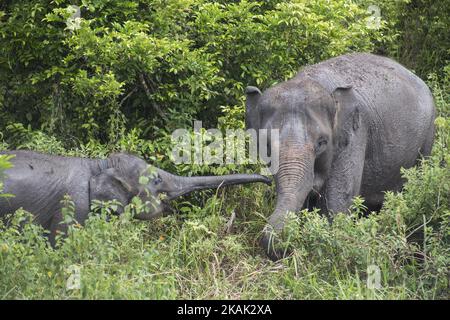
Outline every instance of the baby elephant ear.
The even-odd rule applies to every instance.
[[[257,109],[258,102],[261,96],[261,91],[256,87],[252,86],[248,86],[245,90],[246,96],[246,127],[249,128],[258,129],[259,127],[259,113]]]
[[[129,201],[133,195],[132,188],[130,184],[115,168],[110,168],[103,171],[99,174],[91,178],[89,182],[89,186],[90,206],[93,200],[106,201],[110,201],[115,199],[119,201],[123,206],[127,205]],[[123,208],[119,208],[117,212],[119,214],[123,213]]]

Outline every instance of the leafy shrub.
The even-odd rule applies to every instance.
[[[378,32],[367,27],[364,18],[367,13],[349,0],[330,1],[243,1],[232,3],[186,0],[164,2],[157,0],[125,1],[84,1],[80,4],[82,20],[78,28],[68,27],[66,22],[74,12],[66,8],[72,1],[33,0],[24,5],[18,2],[5,2],[0,5],[0,33],[2,40],[0,51],[0,92],[1,128],[16,122],[58,136],[67,147],[79,145],[72,137],[84,143],[94,139],[104,142],[116,142],[126,128],[139,128],[146,138],[157,139],[176,128],[186,126],[192,118],[200,118],[212,125],[211,115],[220,113],[220,106],[242,106],[243,88],[248,84],[268,85],[291,76],[300,66],[350,51],[366,51],[372,48],[371,38],[381,37]]]
[[[188,125],[193,118],[203,120],[206,126],[215,125],[216,119],[220,128],[243,128],[243,89],[248,83],[266,87],[290,77],[303,65],[350,51],[373,51],[397,57],[414,57],[403,61],[427,79],[437,103],[436,136],[432,156],[418,167],[402,171],[407,182],[401,193],[387,193],[385,204],[380,213],[361,218],[362,200],[357,197],[349,214],[339,214],[332,225],[315,212],[302,212],[294,216],[286,231],[286,240],[293,249],[293,256],[275,263],[268,261],[258,243],[260,233],[274,205],[274,186],[231,187],[225,191],[197,193],[174,203],[177,215],[147,222],[132,220],[133,204],[119,217],[110,215],[113,203],[97,205],[83,228],[74,220],[71,199],[64,199],[65,222],[69,225],[66,237],[58,237],[56,248],[50,247],[45,238],[46,231],[33,223],[30,213],[19,210],[8,220],[0,220],[0,298],[89,298],[167,299],[171,298],[382,299],[448,299],[450,187],[449,164],[450,115],[449,102],[450,66],[442,67],[446,60],[445,2],[432,4],[423,11],[425,1],[377,1],[382,11],[380,28],[371,29],[367,22],[369,0],[312,1],[207,1],[199,0],[81,1],[81,28],[67,28],[66,21],[72,13],[66,7],[74,1],[33,0],[25,2],[3,1],[0,5],[0,138],[0,149],[31,149],[48,153],[87,157],[104,157],[115,150],[132,152],[161,167],[184,175],[254,171],[252,166],[209,167],[198,165],[175,166],[168,155],[171,148],[170,133],[174,128]],[[380,272],[380,288],[367,286],[373,266]],[[427,44],[412,54],[408,49],[424,36]],[[406,27],[426,16],[436,17],[416,28]],[[0,174],[9,167],[8,158],[0,155]]]
[[[448,27],[450,24],[450,7],[448,1],[413,0],[407,2],[399,9],[400,17],[396,27],[401,32],[400,45],[398,49],[398,57],[405,65],[414,70],[425,79],[430,73],[436,73],[440,76],[444,76],[444,67],[450,63],[450,37],[448,31]]]
[[[5,155],[0,155],[0,197],[5,196],[5,194],[2,194],[3,190],[3,183],[4,175],[5,175],[4,171],[12,167],[12,165],[9,161],[12,157],[13,156]]]

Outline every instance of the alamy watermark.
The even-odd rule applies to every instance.
[[[66,10],[72,15],[66,21],[66,28],[72,31],[76,30],[81,28],[81,10],[79,6],[75,5],[69,5]],[[380,7],[374,4],[368,5],[367,11],[370,16],[366,20],[367,26],[371,29],[379,29],[381,26],[381,11]]]
[[[279,152],[278,148],[279,134],[279,129],[262,129],[258,130],[252,129],[228,129],[223,132],[218,129],[203,129],[201,121],[194,121],[194,132],[184,129],[177,129],[172,134],[172,158],[175,164],[221,165],[228,164],[252,164],[261,163],[267,166],[270,173],[274,174],[278,171],[279,163]]]
[[[367,26],[369,29],[373,29],[378,30],[381,26],[381,10],[379,6],[371,4],[367,9],[367,10],[370,15],[366,20]]]
[[[66,272],[69,276],[66,283],[66,289],[69,290],[80,290],[81,288],[81,267],[77,265],[70,265],[66,271]]]
[[[368,289],[381,289],[381,273],[380,268],[376,265],[369,265],[367,268],[367,279],[366,284]]]
[[[81,10],[79,6],[75,5],[69,5],[66,10],[66,11],[72,15],[66,20],[66,29],[73,31],[81,28]]]

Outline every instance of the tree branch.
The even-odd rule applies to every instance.
[[[152,102],[151,91],[147,83],[146,78],[144,73],[140,73],[139,76],[141,83],[145,91],[146,95],[150,102],[151,100]],[[159,105],[154,102],[152,104],[153,107],[157,112],[163,119],[167,120],[167,118],[163,111],[162,110]]]

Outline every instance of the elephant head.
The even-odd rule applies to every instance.
[[[95,200],[106,201],[115,199],[119,201],[124,205],[128,204],[134,196],[140,197],[146,207],[145,212],[135,215],[136,218],[146,220],[157,218],[170,211],[169,201],[196,190],[211,189],[229,185],[242,184],[260,182],[271,184],[270,178],[255,174],[237,174],[218,176],[183,177],[172,174],[163,170],[147,164],[144,160],[132,155],[122,153],[118,153],[111,156],[100,165],[101,171],[90,179],[90,201]],[[117,213],[121,213],[123,209],[119,209]]]
[[[270,88],[263,93],[256,87],[246,87],[246,124],[248,128],[259,129],[279,129],[279,141],[268,141],[268,150],[278,148],[279,162],[277,172],[273,172],[275,178],[277,193],[277,198],[275,208],[263,232],[261,243],[270,258],[275,260],[285,256],[285,249],[276,246],[276,235],[283,230],[288,212],[296,212],[304,208],[306,198],[318,197],[323,187],[332,164],[333,158],[346,142],[348,136],[358,126],[359,117],[351,86],[346,85],[329,90],[312,80],[299,79],[295,78]]]

